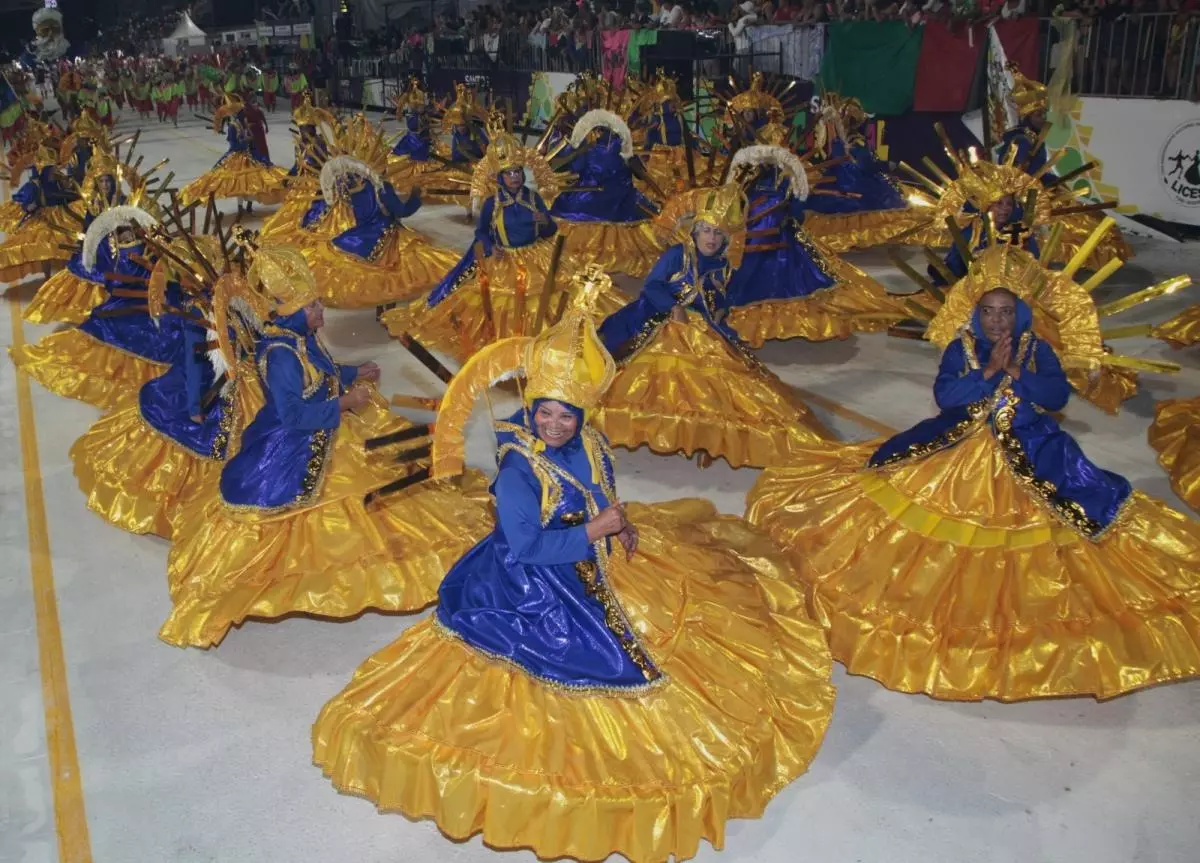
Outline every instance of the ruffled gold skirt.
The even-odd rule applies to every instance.
[[[804,230],[830,250],[838,254],[855,249],[866,249],[891,243],[936,247],[945,247],[951,245],[951,239],[944,226],[923,223],[930,222],[929,209],[910,207],[902,209],[867,211],[841,214],[807,213],[804,222]],[[902,237],[908,231],[914,232]]]
[[[1135,492],[1116,524],[1096,543],[1063,526],[1013,477],[989,429],[982,428],[949,451],[883,470],[862,469],[875,444],[819,449],[800,454],[790,468],[765,471],[748,495],[747,519],[767,529],[778,545],[794,553],[798,571],[808,587],[810,607],[828,631],[832,653],[852,673],[872,677],[891,689],[951,700],[1014,700],[1084,694],[1106,699],[1144,686],[1200,675],[1200,526],[1161,502]]]
[[[485,312],[481,291],[481,273],[479,265],[466,269],[457,288],[437,306],[429,307],[424,298],[383,314],[382,321],[394,337],[409,334],[426,346],[442,351],[463,362],[480,348],[498,339],[516,335],[533,335],[539,303],[543,302],[544,288],[553,252],[552,241],[540,241],[530,246],[509,250],[501,257],[487,259],[486,275],[491,307],[491,322]],[[570,273],[579,266],[563,251],[553,289],[547,300],[546,324],[552,323],[563,298],[570,290]],[[596,323],[624,306],[626,301],[614,289],[601,294],[597,302]]]
[[[796,394],[770,372],[751,367],[695,313],[689,312],[688,323],[667,320],[653,340],[620,369],[592,420],[614,444],[633,449],[643,445],[661,454],[705,452],[712,458],[724,457],[733,467],[788,464],[795,446],[818,443],[833,436]]]
[[[1166,341],[1174,347],[1186,347],[1200,342],[1200,304],[1195,304],[1154,329],[1153,333],[1154,337]]]
[[[1138,392],[1138,374],[1132,370],[1105,366],[1095,372],[1079,369],[1067,370],[1067,376],[1073,387],[1083,398],[1110,414],[1117,414],[1122,404]]]
[[[24,211],[21,204],[11,199],[0,205],[0,232],[7,234],[11,234],[19,225],[24,215]]]
[[[802,298],[771,300],[735,308],[729,313],[728,322],[746,342],[756,348],[762,347],[767,340],[799,338],[815,341],[847,338],[855,332],[867,333],[884,331],[889,326],[910,316],[904,307],[902,298],[890,295],[883,286],[860,269],[845,261],[817,241],[813,246],[823,258],[837,281],[835,285]]]
[[[288,197],[278,210],[265,220],[262,232],[262,238],[276,244],[290,245],[302,250],[325,245],[330,239],[355,226],[356,222],[352,208],[346,201],[339,201],[314,225],[309,228],[302,227],[301,222],[315,199],[320,193],[319,187],[314,193],[290,191]]]
[[[124,400],[138,393],[142,385],[164,373],[170,366],[148,360],[95,339],[79,328],[71,328],[47,335],[35,344],[9,348],[10,355],[16,366],[48,390],[66,398],[76,399],[105,410],[115,408]]]
[[[9,235],[0,245],[0,282],[14,283],[30,275],[46,273],[51,267],[64,264],[70,260],[72,252],[62,246],[69,246],[80,229],[79,224],[70,229],[66,224],[56,227],[67,217],[56,214],[38,215],[31,218]]]
[[[215,482],[177,511],[168,566],[169,584],[174,607],[158,635],[175,646],[209,647],[219,643],[231,627],[251,618],[271,619],[297,613],[333,618],[348,618],[366,610],[413,611],[435,601],[437,588],[449,567],[492,528],[486,478],[470,471],[459,486],[446,482],[419,485],[367,507],[363,504],[366,493],[397,477],[387,455],[367,457],[363,440],[403,428],[407,424],[389,414],[379,399],[359,415],[343,414],[320,497],[312,506],[271,515],[231,507],[222,502]]]
[[[759,817],[772,796],[807,769],[821,742],[832,712],[831,663],[820,630],[807,619],[801,594],[788,584],[789,571],[769,542],[738,519],[718,516],[708,501],[685,500],[653,506],[631,504],[626,511],[641,533],[639,549],[632,562],[614,555],[609,580],[646,649],[666,676],[665,683],[640,696],[576,693],[544,685],[514,666],[486,659],[432,620],[423,621],[361,666],[350,684],[323,709],[313,729],[314,759],[340,790],[368,797],[384,810],[397,810],[412,818],[432,818],[445,834],[459,841],[479,832],[489,847],[532,849],[539,857],[602,860],[616,852],[637,863],[691,858],[704,838],[720,849],[727,819]]]
[[[322,298],[333,308],[357,308],[372,307],[408,300],[421,295],[437,284],[458,261],[458,253],[433,245],[423,234],[402,226],[395,226],[384,234],[376,248],[377,253],[370,262],[344,252],[327,241],[303,246],[301,250],[310,267]]]
[[[1188,400],[1169,400],[1157,403],[1155,407],[1155,417],[1148,433],[1149,443],[1159,453],[1158,461],[1168,474],[1175,493],[1193,509],[1200,512],[1200,397]]]
[[[283,184],[287,176],[286,171],[278,166],[266,166],[256,161],[247,152],[235,152],[212,169],[184,187],[179,196],[184,206],[195,201],[206,201],[210,194],[219,199],[235,198],[248,199],[267,205],[282,202],[287,194]]]
[[[25,321],[35,324],[68,323],[79,324],[87,320],[92,310],[108,297],[104,285],[78,277],[70,269],[63,269],[52,276],[41,285],[23,315]]]
[[[451,170],[435,160],[415,161],[407,157],[389,156],[386,177],[397,189],[406,191],[415,186],[420,188],[422,201],[426,204],[455,204],[465,207],[470,206],[470,170]],[[460,188],[462,193],[450,194],[440,193]]]
[[[611,273],[621,273],[641,278],[648,274],[666,247],[657,237],[649,221],[629,223],[601,222],[572,222],[561,218],[558,222],[559,230],[567,237],[564,252],[570,254],[580,263],[596,263]]]

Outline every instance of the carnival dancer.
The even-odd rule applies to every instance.
[[[250,122],[251,112],[239,96],[226,96],[225,104],[212,115],[212,130],[217,133],[225,132],[228,143],[228,150],[210,171],[188,184],[179,195],[184,204],[207,199],[211,194],[218,198],[237,198],[239,214],[244,209],[249,214],[253,202],[268,204],[281,202],[285,195],[283,183],[287,173],[271,163],[268,154],[261,149],[261,125],[257,135]]]

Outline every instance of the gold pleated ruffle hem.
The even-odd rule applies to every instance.
[[[15,365],[48,390],[64,397],[82,401],[104,410],[115,408],[132,395],[136,395],[142,385],[164,373],[170,366],[148,360],[95,339],[82,330],[74,327],[46,335],[35,344],[8,349]]]
[[[16,201],[11,199],[0,204],[0,232],[7,234],[13,233],[19,225],[25,214],[22,205]]]
[[[51,267],[64,264],[70,260],[72,252],[62,246],[71,246],[80,228],[76,224],[73,230],[62,224],[62,231],[55,227],[67,217],[56,214],[52,217],[40,215],[31,218],[9,235],[0,245],[0,282],[14,283],[30,275],[43,274]]]
[[[817,241],[814,246],[837,281],[835,285],[802,298],[771,300],[735,308],[730,311],[727,321],[747,343],[756,348],[762,347],[767,340],[798,338],[814,341],[845,339],[857,332],[867,333],[884,331],[891,325],[911,316],[904,308],[902,298],[890,295],[883,286],[860,269],[842,259]]]
[[[614,444],[632,449],[644,445],[661,454],[705,452],[714,459],[724,457],[733,467],[789,464],[794,446],[819,443],[833,437],[800,398],[773,374],[751,367],[695,313],[690,312],[687,324],[668,319],[651,342],[621,368],[591,420]]]
[[[34,324],[68,323],[77,325],[86,321],[92,310],[108,297],[104,285],[81,278],[68,269],[64,268],[52,276],[40,286],[23,315],[25,321]]]
[[[573,222],[559,218],[558,223],[559,229],[567,238],[564,250],[581,263],[596,263],[611,273],[620,273],[641,278],[647,276],[666,247],[657,237],[649,221],[626,223],[604,222]]]
[[[949,246],[952,240],[944,226],[930,224],[900,239],[901,235],[931,220],[928,208],[909,207],[900,209],[867,211],[840,214],[806,213],[803,225],[804,230],[830,250],[839,254],[850,250],[871,248],[892,243],[939,248]]]
[[[402,428],[407,424],[389,414],[378,400],[360,415],[343,414],[319,497],[309,506],[269,515],[224,504],[215,483],[178,512],[167,569],[174,608],[158,634],[165,642],[178,646],[209,647],[220,643],[230,628],[252,618],[271,619],[297,613],[337,619],[351,617],[365,610],[414,611],[435,601],[437,588],[449,567],[492,528],[487,480],[477,472],[467,472],[460,486],[449,482],[425,483],[366,507],[363,495],[398,476],[389,455],[367,456],[364,440]]]
[[[70,449],[76,477],[90,509],[115,526],[134,534],[151,534],[170,539],[172,534],[171,521],[176,511],[217,483],[224,462],[202,458],[154,430],[142,419],[136,399],[97,421]]]
[[[1149,444],[1159,453],[1157,460],[1170,477],[1171,485],[1177,495],[1193,509],[1200,512],[1200,397],[1187,400],[1170,400],[1158,402],[1155,407],[1155,418],[1148,431]]]
[[[437,284],[458,261],[458,253],[433,245],[422,233],[397,225],[384,233],[370,261],[342,251],[328,242],[305,245],[301,250],[310,267],[321,295],[328,305],[338,308],[359,308],[372,307],[408,300],[421,295]]]
[[[1111,529],[1093,543],[1062,524],[1015,479],[989,429],[981,427],[951,450],[882,470],[862,469],[875,444],[834,447],[799,454],[792,467],[764,472],[748,495],[747,517],[795,555],[799,574],[809,588],[809,607],[827,629],[833,655],[853,673],[872,677],[890,689],[950,700],[1015,700],[1081,695],[1109,698],[1147,686],[1200,674],[1200,524],[1136,491]]]
[[[293,246],[301,250],[326,246],[327,242],[347,230],[355,226],[356,222],[352,207],[345,201],[338,201],[332,209],[327,209],[321,219],[308,228],[302,227],[301,222],[317,196],[296,196],[292,193],[281,207],[264,222],[262,236],[273,243]]]
[[[273,165],[268,167],[256,161],[247,152],[236,152],[220,161],[215,167],[184,187],[180,194],[181,202],[186,205],[196,201],[206,201],[210,194],[219,199],[235,198],[252,200],[265,205],[281,203],[287,194],[283,184],[288,175],[284,169]]]
[[[1191,306],[1178,315],[1155,328],[1152,333],[1154,337],[1166,341],[1173,347],[1180,348],[1189,346],[1200,342],[1200,303]]]
[[[708,501],[685,500],[651,506],[630,504],[626,512],[640,531],[639,549],[632,562],[614,554],[609,580],[641,642],[665,676],[665,682],[639,695],[577,692],[538,681],[518,667],[477,653],[434,620],[422,622],[360,666],[349,686],[324,707],[313,729],[314,760],[342,791],[368,797],[381,809],[434,820],[445,834],[459,841],[481,832],[484,843],[495,848],[529,848],[540,857],[603,860],[617,852],[635,863],[690,859],[704,839],[720,849],[728,819],[760,817],[771,797],[806,770],[828,727],[834,700],[829,654],[820,631],[806,616],[802,594],[789,584],[789,570],[768,540],[739,519],[717,515]]]
[[[532,335],[554,248],[552,241],[540,241],[530,246],[508,250],[501,258],[487,258],[487,280],[492,316],[490,325],[481,294],[480,267],[476,265],[467,269],[456,289],[440,303],[430,308],[422,298],[383,314],[382,321],[394,337],[409,334],[426,346],[445,352],[462,362],[482,347],[498,339],[516,335]],[[552,291],[548,298],[545,325],[552,323],[563,298],[570,290],[570,274],[579,266],[564,250]],[[624,306],[627,301],[614,290],[600,293],[594,313],[597,326],[606,317]]]

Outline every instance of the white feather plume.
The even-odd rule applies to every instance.
[[[788,175],[790,192],[797,200],[806,200],[810,193],[810,188],[803,165],[795,154],[784,148],[772,145],[754,145],[741,148],[735,155],[731,167],[731,175],[735,173],[740,164],[748,164],[757,166],[770,165],[778,168]]]
[[[215,316],[211,310],[204,315],[209,325],[207,329],[207,341],[214,346],[205,353],[214,373],[214,380],[219,379],[223,374],[227,374],[230,370],[229,363],[219,347]],[[233,383],[232,378],[227,377],[222,389],[222,394],[226,393]]]
[[[598,128],[607,128],[620,137],[622,141],[621,154],[622,158],[629,159],[633,154],[633,144],[631,131],[625,121],[618,115],[610,111],[602,109],[593,109],[584,114],[576,123],[572,132],[570,143],[573,148],[578,148],[592,131]]]
[[[343,155],[328,159],[322,168],[320,178],[322,194],[328,206],[333,206],[337,199],[337,192],[336,185],[338,180],[345,176],[356,175],[363,177],[376,188],[381,187],[384,181],[377,172],[363,162],[350,156]]]
[[[82,251],[82,261],[85,268],[90,271],[94,269],[100,245],[106,237],[121,228],[136,224],[145,227],[152,227],[159,224],[158,220],[141,208],[134,206],[115,206],[106,210],[96,217],[85,233]]]

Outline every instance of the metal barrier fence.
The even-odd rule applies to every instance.
[[[1168,13],[1145,13],[1110,20],[1074,18],[1040,19],[1041,43],[1039,78],[1048,82],[1062,63],[1071,63],[1071,89],[1075,94],[1135,98],[1200,99],[1200,19]],[[345,58],[338,63],[338,78],[380,78],[399,82],[411,74],[426,78],[440,70],[577,72],[590,71],[600,75],[605,64],[602,34],[552,36],[507,31],[489,36],[440,38],[436,44],[408,44],[386,56]],[[746,28],[736,43],[727,30],[711,31],[697,38],[697,51],[690,57],[661,51],[651,61],[659,66],[667,63],[682,80],[690,64],[691,78],[719,78],[731,72],[746,73],[753,67],[811,81],[819,72],[825,48],[825,25],[770,25]]]

